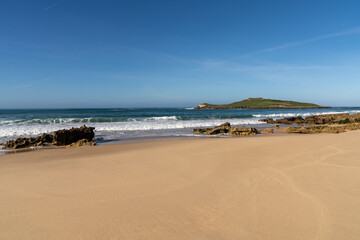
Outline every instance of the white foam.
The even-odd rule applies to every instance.
[[[146,120],[144,121],[149,120],[153,120],[157,121],[161,120],[159,121],[164,120],[177,120],[177,117],[175,116],[162,116],[160,117],[153,117],[142,119],[140,120]]]
[[[360,112],[359,110],[351,110],[353,111],[348,111],[330,112],[316,112],[310,113],[312,112],[304,113],[288,113],[270,114],[257,114],[253,115],[253,117],[262,118],[278,118],[291,117],[295,117],[300,116],[305,117],[314,115],[318,115],[335,114],[340,114],[344,113],[355,114]]]
[[[225,122],[229,122],[234,125],[238,125],[245,124],[243,125],[254,124],[264,124],[255,119],[210,119],[206,120],[194,120],[182,121],[183,120],[176,121],[153,121],[131,122],[120,122],[113,124],[102,124],[96,123],[91,125],[96,126],[96,130],[101,131],[124,131],[145,130],[150,130],[173,129],[191,128],[202,127],[210,127],[219,125]]]
[[[255,119],[217,119],[195,120],[187,120],[189,121],[179,120],[175,121],[171,117],[170,119],[157,121],[151,120],[143,121],[121,122],[98,122],[86,124],[89,126],[95,127],[95,132],[110,132],[133,131],[163,130],[207,127],[211,127],[219,125],[229,121],[233,125],[246,125],[265,124]],[[0,127],[0,142],[5,140],[14,139],[18,137],[22,137],[37,136],[43,133],[50,133],[60,129],[68,129],[74,127],[79,127],[85,123],[58,123],[56,124],[38,124],[6,125]]]
[[[82,119],[76,118],[49,118],[47,119],[41,119],[21,120],[0,120],[0,125],[19,125],[38,124],[48,124],[75,123],[79,122],[81,123],[85,123],[90,122],[92,118],[80,118]]]
[[[137,121],[152,121],[173,120],[178,120],[178,116],[160,116],[160,117],[138,118],[119,119],[117,118],[104,118],[100,117],[96,118],[88,117],[90,118],[50,118],[42,119],[20,120],[0,120],[0,126],[5,125],[20,125],[41,124],[54,124],[75,123],[85,123],[106,122],[119,122],[132,121],[130,122]]]

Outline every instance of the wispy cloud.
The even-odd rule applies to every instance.
[[[123,80],[126,79],[134,81],[160,81],[164,82],[173,81],[187,81],[195,76],[201,78],[201,74],[208,76],[212,74],[216,76],[220,74],[230,74],[226,76],[236,76],[244,78],[253,77],[257,79],[266,79],[271,80],[286,79],[285,76],[311,74],[322,74],[331,71],[353,71],[360,68],[348,62],[349,65],[343,63],[338,65],[333,63],[329,64],[326,62],[323,64],[308,62],[305,64],[297,64],[261,61],[259,59],[254,62],[249,62],[248,59],[235,58],[231,59],[205,58],[198,58],[198,59],[186,56],[179,56],[164,52],[127,47],[117,47],[119,48],[132,51],[152,57],[152,58],[173,64],[182,65],[181,68],[182,74],[193,74],[189,79],[170,79],[166,77],[156,76],[151,77],[148,75],[144,76],[138,75],[133,76],[119,75],[114,74],[113,79]],[[328,38],[353,34],[360,33],[360,28],[359,28],[349,30],[325,35],[305,40],[287,44],[282,46],[266,49],[255,52],[257,53],[275,51],[290,47],[322,40]]]
[[[21,84],[17,85],[11,88],[14,89],[21,89],[30,88],[40,85],[45,82],[47,82],[52,79],[50,78],[45,78],[47,79],[42,79],[36,80]]]
[[[44,8],[44,10],[48,10],[55,7],[60,5],[66,2],[68,0],[63,0],[65,1],[61,1],[49,6]]]
[[[340,69],[356,69],[356,67],[355,66],[339,65],[301,65],[281,64],[273,63],[271,64],[261,65],[257,66],[239,65],[235,65],[231,67],[227,68],[227,70],[232,71],[246,72],[261,71],[282,71],[303,70],[319,70]]]
[[[355,28],[339,32],[329,34],[316,37],[308,39],[290,43],[285,44],[280,46],[268,48],[266,49],[260,50],[245,54],[239,57],[247,57],[253,55],[255,55],[268,52],[272,52],[292,47],[297,46],[304,45],[310,43],[315,42],[326,39],[331,38],[342,36],[350,35],[360,33],[360,27],[356,28]]]
[[[161,59],[168,61],[170,61],[182,64],[190,63],[194,63],[198,61],[199,60],[194,59],[181,57],[177,56],[167,53],[149,50],[147,50],[139,48],[125,47],[121,47],[121,48],[126,50],[130,50],[144,54]]]

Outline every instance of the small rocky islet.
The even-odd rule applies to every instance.
[[[329,108],[331,107],[316,105],[318,104],[300,102],[284,100],[269,99],[265,99],[261,97],[256,98],[249,98],[241,101],[235,102],[228,104],[216,104],[202,103],[198,105],[195,109],[306,109],[325,108]]]

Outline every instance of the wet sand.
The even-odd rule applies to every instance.
[[[340,134],[296,135],[256,137],[189,139],[106,145],[91,147],[51,149],[0,156],[0,239],[181,239],[264,239],[268,240],[291,239],[360,239],[360,131]]]

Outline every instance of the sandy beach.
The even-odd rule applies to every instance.
[[[173,140],[107,145],[88,147],[45,150],[0,156],[0,239],[168,239],[262,239],[266,240],[325,239],[360,239],[360,164],[359,131],[340,134],[297,135],[254,137]]]

